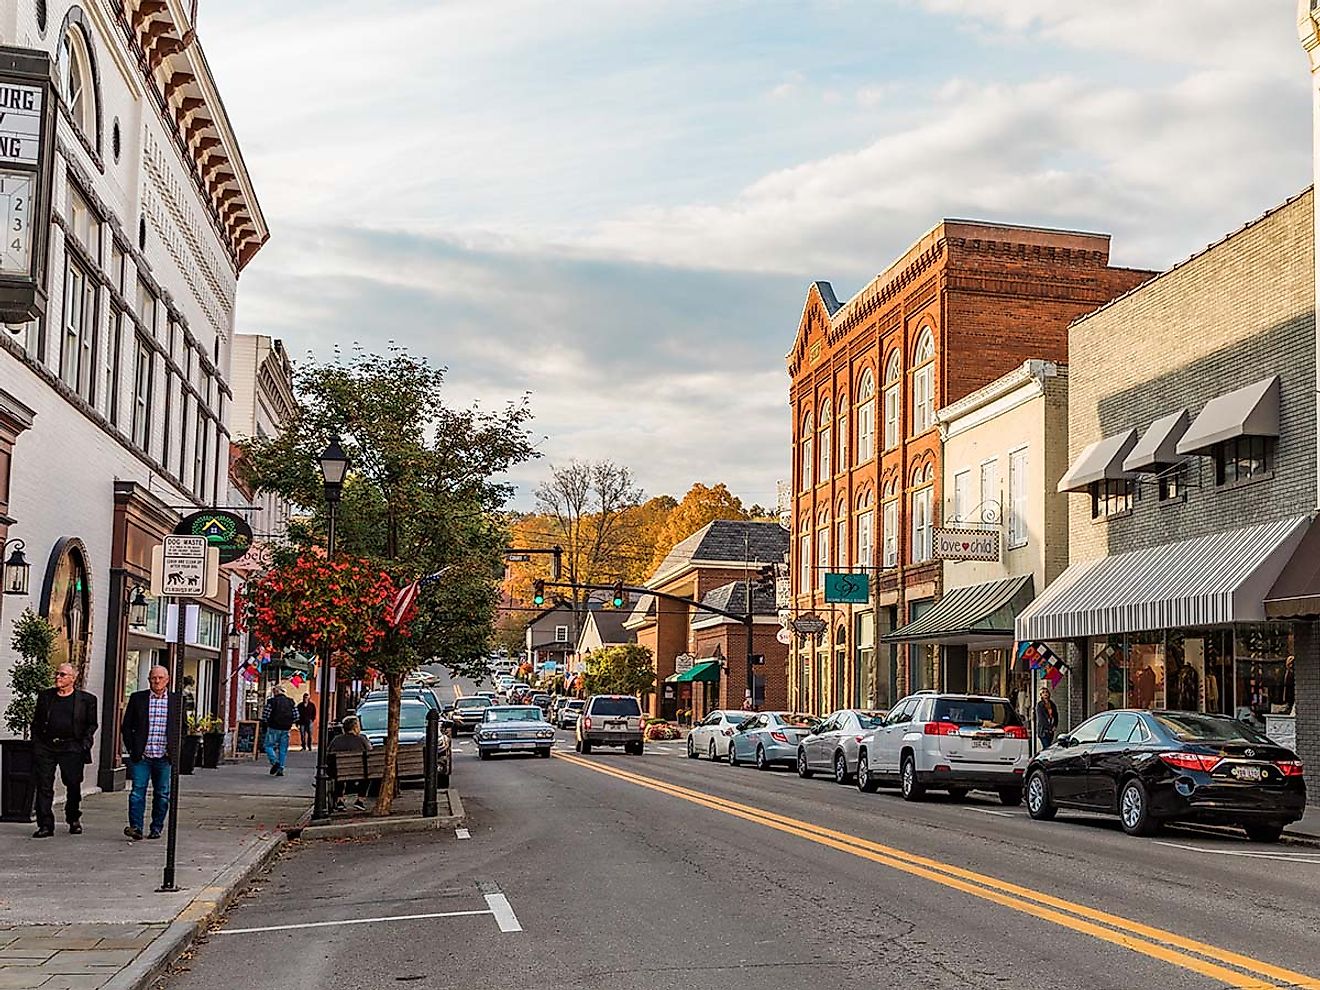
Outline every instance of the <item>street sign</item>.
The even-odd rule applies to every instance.
[[[935,559],[956,560],[998,561],[1000,557],[1000,530],[935,528],[933,532],[934,554]]]
[[[786,628],[781,628],[776,634],[776,638],[779,643],[785,645],[790,645],[792,641],[792,633]]]
[[[825,632],[828,624],[825,620],[813,613],[808,613],[794,619],[792,623],[794,631],[806,635],[818,635]]]
[[[869,575],[862,573],[826,573],[825,578],[825,602],[829,604],[865,604],[869,602]]]
[[[203,598],[213,596],[218,592],[219,549],[211,546],[205,536],[193,536],[167,535],[163,544],[153,549],[151,594],[155,597]]]
[[[675,656],[675,673],[682,673],[686,672],[694,666],[695,660],[695,655],[688,653],[682,653]]]
[[[526,553],[505,553],[505,560],[511,562],[530,562],[530,555]]]

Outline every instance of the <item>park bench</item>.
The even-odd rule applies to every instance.
[[[365,752],[334,752],[329,754],[328,776],[335,782],[353,783],[365,781],[373,790],[378,788],[384,774],[385,752],[382,746]],[[399,744],[397,756],[397,778],[400,783],[407,781],[423,781],[425,777],[425,764],[424,743]]]

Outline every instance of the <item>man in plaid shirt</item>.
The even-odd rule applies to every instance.
[[[157,665],[148,672],[149,689],[132,693],[127,704],[121,724],[121,734],[128,757],[128,772],[132,785],[129,797],[129,822],[123,833],[134,841],[142,839],[148,783],[153,793],[151,824],[147,838],[160,838],[168,813],[171,791],[171,753],[177,749],[176,742],[179,695],[169,691],[170,674],[166,668]]]

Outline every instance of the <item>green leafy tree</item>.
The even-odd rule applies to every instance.
[[[587,694],[622,694],[639,695],[655,691],[656,674],[650,649],[637,644],[623,644],[603,647],[592,652],[586,660],[584,675],[585,690]]]
[[[443,570],[443,577],[425,585],[406,630],[390,629],[369,652],[349,659],[358,670],[370,666],[385,676],[389,700],[384,779],[374,812],[388,814],[394,791],[401,688],[406,675],[425,662],[442,662],[455,675],[471,676],[484,672],[498,600],[497,584],[507,539],[502,518],[513,488],[501,478],[510,467],[536,456],[527,428],[531,414],[526,396],[495,411],[453,407],[443,400],[444,370],[393,346],[386,355],[357,352],[350,358],[302,365],[296,376],[299,410],[279,437],[243,440],[242,471],[256,490],[276,493],[309,510],[307,524],[292,537],[305,542],[324,543],[327,515],[318,457],[331,437],[338,437],[351,462],[337,516],[338,551],[377,561],[398,586]]]
[[[51,623],[28,607],[14,623],[12,646],[20,658],[12,667],[10,675],[11,700],[5,711],[4,720],[9,731],[25,739],[29,738],[38,693],[54,684],[52,657],[57,630]]]

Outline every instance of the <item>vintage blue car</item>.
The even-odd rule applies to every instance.
[[[555,733],[540,707],[533,705],[508,705],[486,707],[483,719],[476,727],[473,734],[480,759],[485,760],[498,753],[535,752],[537,756],[549,758]]]

